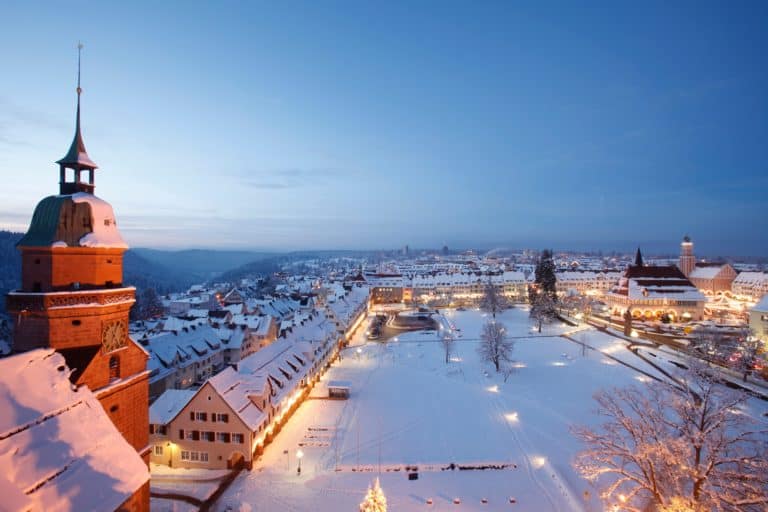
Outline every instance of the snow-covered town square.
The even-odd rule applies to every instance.
[[[408,332],[386,342],[366,342],[363,325],[339,360],[327,373],[251,470],[240,475],[215,506],[218,511],[314,510],[318,511],[355,510],[375,476],[379,478],[391,511],[452,510],[602,510],[594,488],[575,472],[570,462],[582,447],[569,431],[571,424],[596,422],[594,391],[666,378],[663,373],[628,350],[629,342],[585,326],[577,328],[560,323],[545,325],[541,335],[533,328],[526,308],[512,308],[499,315],[514,342],[512,373],[505,379],[477,357],[480,331],[487,314],[478,310],[443,310],[439,330]],[[327,381],[348,381],[351,391],[349,400],[327,400]],[[454,349],[446,365],[442,337],[446,331],[455,337]],[[767,403],[754,400],[744,413],[764,418]],[[661,370],[675,370],[674,364],[659,363]]]
[[[4,80],[0,81],[0,345],[0,512],[768,512],[768,172],[767,0],[602,2],[437,1],[107,2],[4,2],[1,8]]]

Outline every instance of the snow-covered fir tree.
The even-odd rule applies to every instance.
[[[387,501],[383,491],[380,485],[379,478],[377,477],[374,482],[373,487],[369,486],[365,497],[359,508],[360,512],[387,512]]]
[[[557,300],[556,287],[555,264],[554,264],[552,251],[545,249],[542,252],[535,268],[535,283],[538,290],[547,294],[555,301]]]

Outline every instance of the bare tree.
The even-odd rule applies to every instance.
[[[501,363],[509,361],[514,346],[514,342],[506,337],[506,330],[503,324],[494,320],[489,320],[484,324],[481,336],[481,340],[478,351],[482,360],[493,363],[497,372],[500,370]]]
[[[480,302],[480,308],[488,313],[490,313],[495,320],[496,314],[502,311],[508,307],[508,304],[506,298],[497,287],[492,283],[491,276],[488,276],[488,280],[484,287],[482,296]]]
[[[588,446],[578,455],[574,467],[586,478],[602,487],[601,497],[607,505],[616,509],[641,512],[654,507],[659,510],[714,510],[727,512],[764,510],[768,503],[768,467],[765,438],[767,431],[754,431],[755,421],[739,410],[748,397],[745,393],[730,390],[715,381],[710,369],[696,363],[682,377],[680,386],[654,381],[642,389],[637,387],[599,392],[594,396],[599,405],[598,413],[609,419],[598,431],[582,426],[572,427],[573,434]]]
[[[506,362],[500,365],[500,373],[502,374],[505,384],[509,377],[514,374],[516,370],[514,366],[508,362]]]
[[[763,345],[759,338],[755,337],[749,328],[743,330],[739,333],[737,349],[738,359],[735,366],[743,373],[743,381],[746,382],[748,376],[762,360],[761,355]]]
[[[537,288],[533,286],[529,290],[529,301],[531,302],[530,317],[536,320],[539,334],[542,330],[542,324],[543,322],[552,320],[556,315],[556,303],[551,294],[537,290]]]
[[[445,355],[445,363],[448,364],[453,353],[454,349],[454,340],[453,336],[445,332],[442,337],[442,343]]]

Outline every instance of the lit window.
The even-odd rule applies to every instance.
[[[155,445],[154,448],[154,455],[158,456],[162,456],[163,454],[163,449],[162,445]]]

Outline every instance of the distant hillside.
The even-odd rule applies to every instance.
[[[216,278],[223,282],[234,282],[246,277],[257,276],[267,276],[280,270],[280,263],[285,261],[284,256],[273,256],[257,260],[249,262],[236,268],[227,271]]]
[[[246,264],[275,256],[274,254],[248,251],[206,250],[200,250],[196,249],[190,250],[168,251],[142,248],[136,248],[131,251],[150,262],[172,269],[178,273],[182,273],[193,278],[198,282],[206,281],[218,275]]]
[[[168,267],[149,260],[133,250],[128,250],[124,256],[123,265],[124,275],[123,282],[127,285],[135,286],[137,290],[137,295],[146,288],[154,288],[159,295],[165,295],[169,293],[183,291],[199,281],[197,277],[173,267]]]

